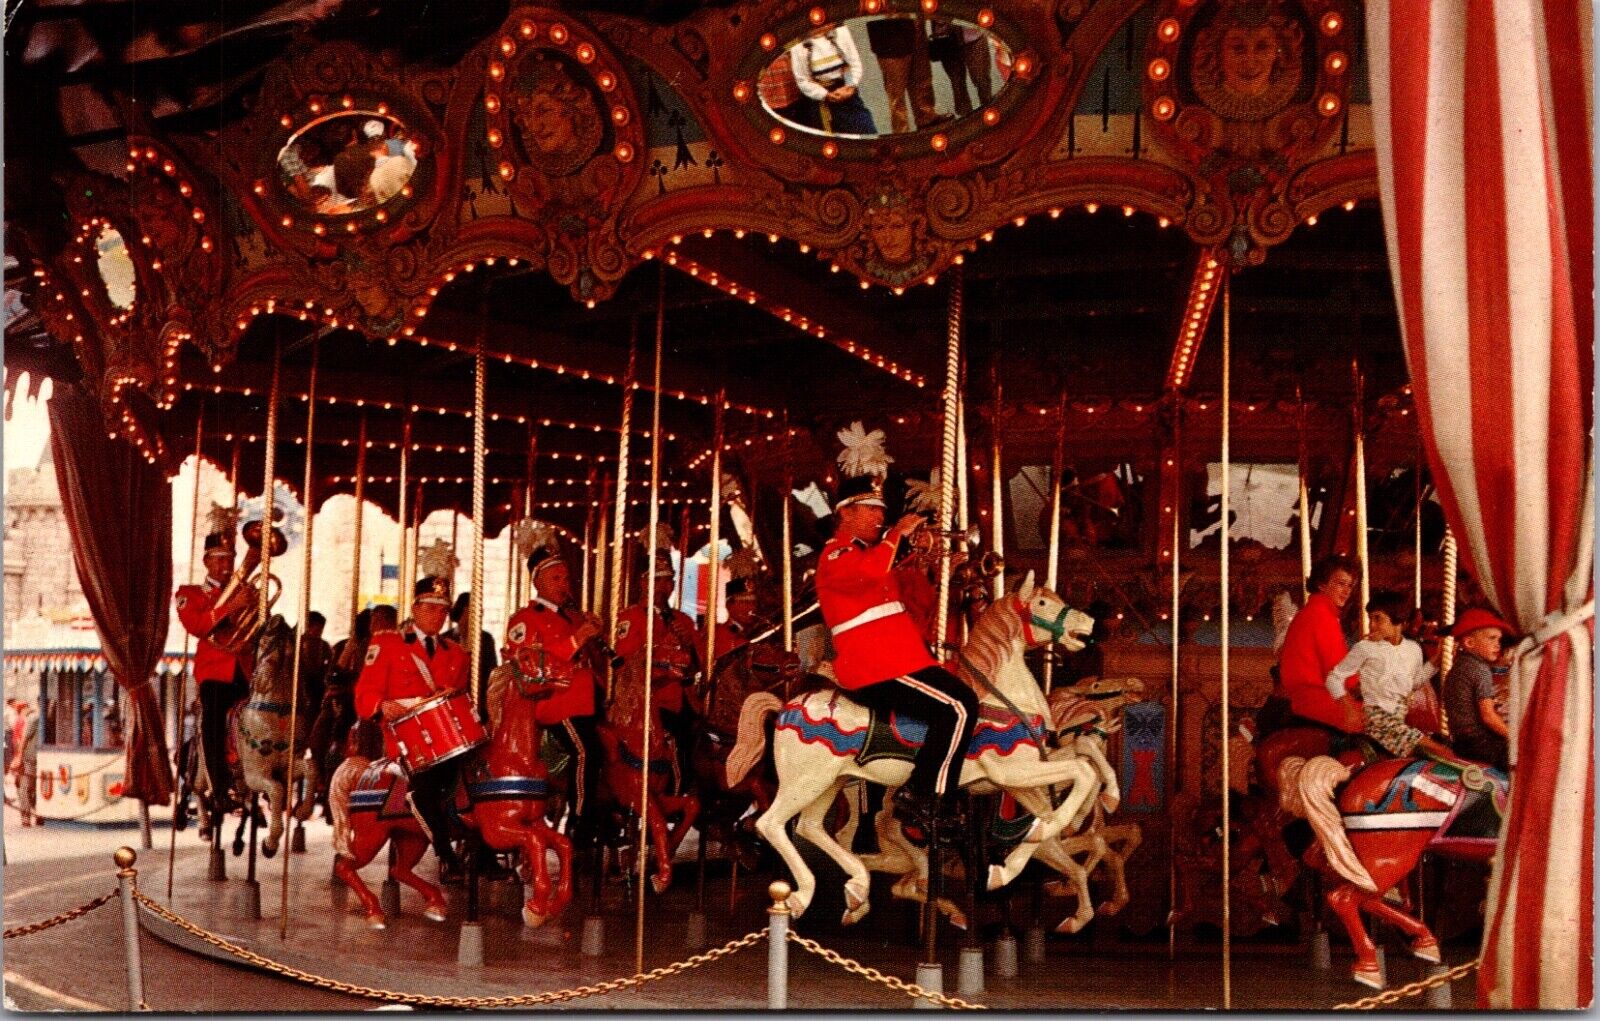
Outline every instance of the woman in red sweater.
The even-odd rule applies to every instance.
[[[1299,722],[1312,722],[1351,734],[1363,730],[1359,705],[1353,700],[1335,700],[1325,688],[1325,678],[1349,650],[1341,625],[1341,615],[1355,587],[1357,567],[1349,557],[1331,556],[1316,563],[1308,580],[1313,593],[1292,621],[1280,652],[1278,668],[1281,688]],[[1360,683],[1357,675],[1346,684],[1352,690]]]

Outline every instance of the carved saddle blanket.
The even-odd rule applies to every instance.
[[[373,761],[363,771],[350,793],[349,810],[351,814],[372,813],[380,822],[410,817],[422,821],[412,810],[408,801],[409,783],[403,769],[395,760],[385,758]],[[457,822],[476,804],[502,800],[527,801],[543,800],[549,793],[545,777],[491,777],[482,761],[472,763],[464,772],[463,781],[456,782],[450,797],[450,806]]]
[[[926,739],[928,727],[924,721],[892,712],[885,714],[869,709],[867,726],[856,729],[845,729],[831,714],[815,719],[804,701],[787,705],[777,717],[776,730],[792,730],[804,743],[825,745],[836,757],[852,757],[862,766],[880,758],[911,762]],[[1039,747],[1032,734],[1045,732],[1043,716],[1032,714],[1026,724],[1016,715],[998,707],[983,705],[966,753],[968,759],[990,753],[1008,755],[1023,745]]]
[[[1509,781],[1505,774],[1491,767],[1475,767],[1468,776],[1459,767],[1429,759],[1396,760],[1397,768],[1380,797],[1361,801],[1357,806],[1341,802],[1345,827],[1352,832],[1383,830],[1432,830],[1435,835],[1429,843],[1431,849],[1466,857],[1491,856],[1508,805]]]

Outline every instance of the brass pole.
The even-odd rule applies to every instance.
[[[486,449],[485,420],[486,359],[484,329],[479,329],[475,355],[473,430],[474,444],[472,498],[473,544],[471,568],[471,593],[468,606],[469,630],[465,637],[470,647],[469,687],[480,702],[484,695],[481,688],[482,642],[484,607],[484,547],[485,479],[484,462]]]
[[[1172,453],[1173,469],[1170,497],[1172,504],[1170,612],[1171,626],[1170,640],[1171,646],[1170,713],[1168,747],[1169,763],[1168,788],[1178,790],[1178,743],[1180,716],[1181,574],[1180,570],[1182,533],[1181,522],[1183,464],[1181,443],[1183,415],[1185,404],[1181,391],[1174,390]],[[1169,809],[1169,894],[1168,941],[1169,961],[1175,959],[1176,921],[1173,917],[1177,899],[1177,862],[1172,850],[1177,846],[1176,815]]]
[[[782,575],[782,607],[784,648],[786,652],[794,652],[793,603],[793,546],[792,523],[793,482],[791,457],[786,456],[783,480],[781,529],[783,548]],[[787,411],[784,415],[785,449],[788,454],[792,437],[789,431]]]
[[[1441,630],[1444,635],[1441,641],[1440,670],[1441,677],[1447,675],[1453,664],[1455,641],[1449,634],[1450,627],[1454,624],[1456,617],[1456,595],[1458,567],[1458,546],[1452,530],[1447,526],[1443,542],[1443,569],[1441,607]],[[1441,717],[1441,724],[1448,738],[1448,730],[1446,718]]]
[[[1300,509],[1298,525],[1302,596],[1301,605],[1305,605],[1309,598],[1309,578],[1312,568],[1312,550],[1309,493],[1309,454],[1306,424],[1306,408],[1301,389],[1297,383],[1298,480]]]
[[[268,401],[268,409],[264,442],[264,475],[262,512],[263,536],[260,564],[262,582],[258,595],[258,611],[261,620],[265,621],[270,611],[269,588],[267,580],[270,576],[272,553],[272,532],[275,491],[274,483],[275,473],[278,408],[281,392],[281,368],[282,346],[280,338],[275,340],[273,366]]]
[[[198,513],[204,430],[204,398],[201,396],[197,413],[194,462],[194,478],[191,503],[191,529],[188,548],[189,560],[187,584],[194,585],[196,563],[195,548],[198,531]],[[174,747],[181,750],[187,693],[187,680],[189,669],[190,634],[184,629],[183,657],[180,663],[178,698],[176,704]],[[179,789],[178,758],[173,756],[173,820],[170,828],[166,894],[169,905],[173,894],[177,821],[182,804],[176,793]],[[198,737],[198,719],[196,731]]]
[[[587,611],[592,611],[590,599],[591,592],[593,560],[593,551],[597,538],[597,473],[595,467],[590,467],[588,474],[586,490],[589,505],[586,514],[582,542],[583,567],[581,576],[579,604]]]
[[[1002,405],[1002,386],[997,361],[991,367],[994,399],[992,425],[992,474],[991,485],[992,549],[997,557],[1004,557],[1004,524],[1003,467],[1001,429]],[[993,578],[993,597],[997,602],[1005,593],[1005,578],[1003,570]]]
[[[359,421],[358,442],[354,488],[354,519],[352,527],[353,547],[351,574],[351,605],[349,641],[354,642],[357,618],[361,609],[361,590],[362,546],[368,439],[367,434],[367,416],[364,408]]]
[[[410,533],[410,560],[412,575],[416,574],[420,569],[421,530],[425,522],[426,518],[422,508],[423,504],[424,477],[419,477],[415,487],[411,514],[413,523]],[[413,599],[410,605],[414,605]]]
[[[1231,272],[1224,272],[1223,280],[1221,434],[1220,635],[1219,643],[1221,662],[1220,678],[1222,817],[1222,903],[1223,1009],[1231,1009],[1231,832],[1229,823],[1231,806],[1230,768],[1230,606],[1230,538],[1229,534],[1231,454],[1230,444],[1231,394]]]
[[[647,556],[644,570],[649,578],[642,594],[646,610],[645,650],[643,688],[644,710],[642,733],[638,855],[638,896],[636,918],[635,949],[636,973],[643,973],[645,900],[649,883],[646,877],[650,858],[644,851],[647,845],[653,697],[652,691],[656,613],[654,587],[654,566],[658,547],[657,528],[659,521],[661,387],[665,308],[665,268],[663,264],[658,280],[658,297],[655,334],[652,407],[650,482],[647,535]]]
[[[1360,571],[1360,633],[1365,636],[1369,627],[1367,604],[1370,598],[1370,570],[1368,562],[1367,505],[1364,447],[1365,416],[1364,411],[1364,379],[1358,361],[1352,360],[1352,371],[1355,386],[1353,471],[1355,475],[1355,551]]]
[[[409,476],[409,462],[412,443],[412,416],[408,411],[403,421],[398,480],[398,512],[399,534],[397,600],[397,622],[403,624],[410,614],[412,573],[410,565],[410,522],[408,502]]]
[[[614,649],[617,638],[618,618],[623,604],[624,547],[626,538],[627,492],[629,461],[629,445],[634,394],[638,387],[637,377],[638,321],[633,317],[631,325],[628,361],[624,378],[615,495],[615,504],[613,509],[608,644]],[[612,675],[608,667],[606,682],[606,702],[610,701],[612,694]]]
[[[302,652],[310,606],[310,588],[312,580],[313,525],[315,501],[314,491],[314,432],[320,345],[318,337],[313,337],[308,385],[306,426],[304,443],[305,459],[302,494],[305,517],[300,595],[292,661],[288,741],[283,812],[285,831],[289,829],[294,791],[297,743],[298,701]],[[287,938],[290,915],[288,897],[291,866],[294,856],[291,848],[284,850],[280,902],[280,940]],[[270,545],[270,534],[265,544]]]
[[[1424,462],[1423,458],[1421,434],[1419,427],[1414,474],[1414,546],[1413,601],[1414,609],[1420,611],[1422,606],[1423,571],[1423,540],[1422,523],[1423,495],[1422,475]]]
[[[957,468],[957,444],[963,300],[963,270],[958,264],[948,272],[949,286],[946,347],[946,378],[943,396],[943,423],[941,447],[941,473],[937,527],[948,530],[954,502]],[[938,560],[938,576],[934,631],[939,658],[943,659],[950,602],[951,572],[950,558],[942,555]]]
[[[722,460],[722,447],[724,440],[726,391],[719,388],[714,416],[713,437],[713,451],[711,467],[709,540],[706,611],[704,621],[706,632],[706,652],[704,660],[705,680],[709,688],[715,660],[715,628],[720,600],[720,512]],[[652,478],[656,475],[653,467]]]
[[[1058,593],[1061,537],[1062,483],[1065,457],[1066,413],[1067,408],[1066,389],[1064,385],[1058,403],[1058,424],[1056,442],[1052,459],[1051,517],[1048,538],[1048,559],[1046,567],[1046,586],[1050,591]],[[1044,661],[1043,687],[1047,697],[1052,690],[1054,659],[1047,655]]]

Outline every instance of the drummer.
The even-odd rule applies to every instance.
[[[469,656],[459,645],[442,635],[452,603],[450,570],[446,566],[416,582],[411,621],[400,630],[373,633],[356,686],[355,705],[358,717],[366,720],[378,714],[388,724],[439,693],[465,690],[468,682]],[[461,865],[449,841],[447,798],[455,788],[462,759],[457,757],[411,774],[409,799],[412,810],[427,832],[444,871],[459,872]],[[384,728],[386,753],[392,758],[398,754],[391,730]],[[452,555],[444,557],[447,564],[455,561]],[[424,558],[424,568],[434,566]]]
[[[531,551],[526,560],[537,595],[510,619],[504,655],[507,663],[520,664],[519,652],[540,648],[545,655],[573,666],[570,684],[555,694],[540,700],[535,707],[535,720],[560,744],[572,763],[572,808],[573,834],[582,844],[598,836],[594,818],[598,803],[597,790],[603,755],[595,720],[595,662],[604,654],[600,640],[603,624],[597,617],[582,610],[572,592],[570,570],[551,538]]]

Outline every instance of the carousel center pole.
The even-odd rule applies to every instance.
[[[1231,272],[1223,274],[1221,434],[1220,557],[1220,674],[1222,823],[1222,963],[1223,1009],[1231,1009],[1231,829],[1229,824],[1231,807],[1230,706],[1230,537],[1229,533],[1231,453],[1230,441],[1231,397]]]
[[[283,805],[285,830],[292,814],[297,757],[297,734],[301,658],[310,606],[310,587],[312,579],[312,553],[314,493],[314,433],[320,341],[314,337],[312,341],[310,370],[308,384],[306,428],[304,439],[304,471],[302,495],[305,517],[300,595],[292,663],[287,759],[284,781],[286,790]],[[292,845],[284,850],[280,900],[280,940],[286,939],[289,925],[289,878],[294,854]]]
[[[635,392],[638,387],[637,376],[638,318],[631,318],[629,351],[624,380],[612,526],[608,628],[608,646],[615,649],[623,595],[624,547],[626,539],[627,499],[631,419]],[[613,694],[613,670],[608,666],[606,676],[606,702],[610,704]]]
[[[188,548],[189,562],[187,584],[194,584],[196,561],[194,554],[198,530],[198,513],[204,430],[204,398],[201,396],[197,413],[194,462],[194,478],[191,503],[191,527]],[[190,638],[189,632],[184,628],[183,658],[180,662],[178,699],[176,703],[174,748],[180,752],[184,740],[183,729],[187,699],[187,685]],[[173,893],[175,858],[175,845],[179,814],[184,808],[184,799],[179,798],[178,754],[173,759],[173,784],[174,794],[172,823],[170,827],[166,896],[170,906]]]
[[[661,264],[659,277],[653,367],[650,481],[647,534],[647,553],[645,571],[649,578],[642,595],[646,603],[644,674],[642,681],[644,711],[642,733],[639,827],[637,848],[638,870],[638,895],[636,917],[635,950],[636,973],[643,973],[646,892],[650,884],[647,878],[649,861],[645,852],[648,834],[649,791],[653,703],[652,690],[656,617],[654,575],[658,545],[657,526],[659,521],[661,389],[665,302],[665,265]]]

